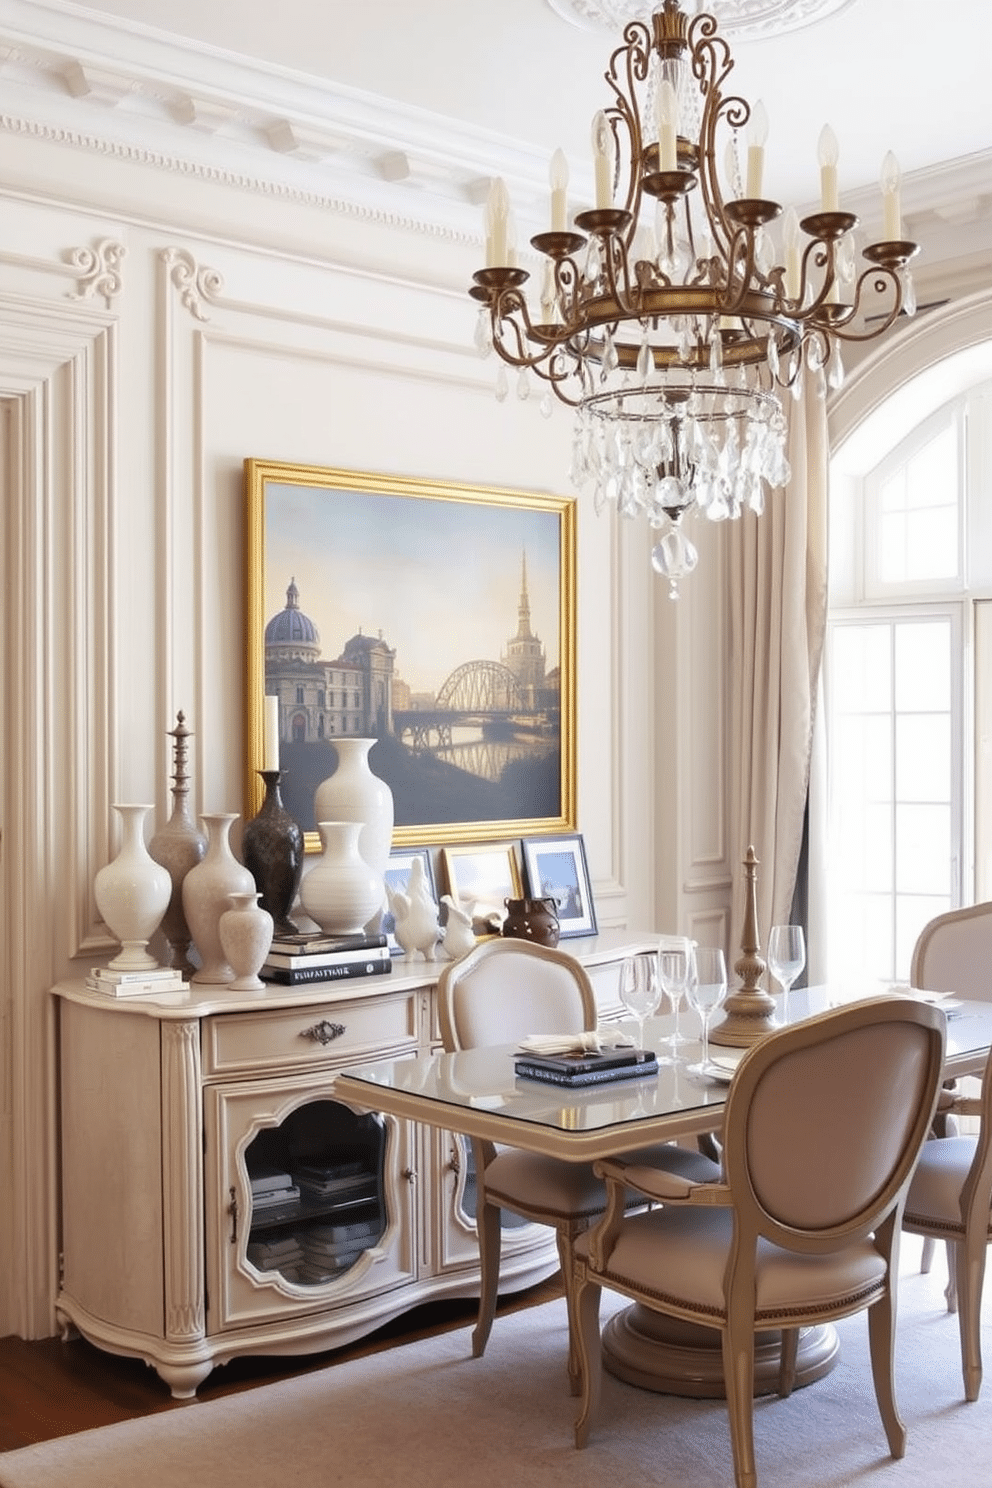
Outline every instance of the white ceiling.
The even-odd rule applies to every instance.
[[[83,64],[97,68],[116,59],[182,85],[184,72],[198,81],[201,100],[208,74],[220,79],[226,67],[250,61],[265,93],[300,86],[314,118],[334,97],[338,123],[345,105],[356,111],[370,140],[381,119],[383,136],[375,148],[403,152],[408,136],[465,154],[466,166],[461,188],[468,202],[482,195],[469,189],[473,170],[483,179],[501,170],[500,150],[515,152],[516,170],[541,191],[554,147],[564,147],[580,190],[590,178],[589,124],[595,109],[611,101],[602,77],[613,45],[608,37],[566,22],[547,0],[376,0],[368,9],[352,0],[175,0],[103,0],[84,7],[57,0],[0,0],[0,43],[34,35],[47,45],[67,38]],[[840,142],[840,193],[874,192],[884,154],[893,149],[904,172],[904,204],[911,213],[915,194],[938,194],[945,163],[967,161],[973,210],[992,209],[992,110],[989,105],[986,0],[958,0],[942,9],[929,0],[849,0],[811,25],[772,37],[730,40],[736,63],[729,90],[764,102],[770,119],[765,186],[768,195],[800,207],[817,201],[817,140],[822,124],[830,121]],[[937,23],[950,16],[956,29],[941,34]],[[393,169],[379,157],[379,178]]]

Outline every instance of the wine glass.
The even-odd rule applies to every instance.
[[[680,1010],[688,988],[691,966],[693,943],[687,936],[662,936],[659,941],[658,958],[659,976],[662,990],[670,1002],[674,1016],[672,1033],[667,1041],[674,1057],[678,1056],[678,1047],[690,1041],[680,1032],[679,1023]]]
[[[661,991],[657,971],[656,957],[648,953],[640,953],[625,959],[621,965],[620,982],[621,1000],[638,1023],[638,1048],[644,1049],[646,1018],[656,1011],[660,1001]]]
[[[709,1075],[709,1028],[713,1013],[722,1005],[727,993],[727,974],[725,958],[722,949],[707,947],[696,947],[693,956],[693,963],[688,989],[688,1001],[700,1018],[702,1034],[700,1062],[689,1066],[690,1072],[697,1075]]]
[[[768,967],[772,975],[781,986],[783,994],[783,1019],[787,1013],[789,991],[805,966],[806,954],[803,928],[798,925],[776,925],[771,929],[769,941]]]

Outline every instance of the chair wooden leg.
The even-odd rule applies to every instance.
[[[576,1314],[573,1245],[573,1234],[567,1229],[558,1229],[556,1237],[565,1294],[568,1323],[568,1373],[570,1393],[574,1396],[580,1395],[582,1370],[578,1340],[578,1322]]]
[[[478,1207],[476,1219],[480,1254],[480,1293],[478,1319],[472,1338],[473,1357],[481,1357],[484,1353],[494,1319],[497,1300],[501,1252],[501,1213],[500,1208],[484,1201]]]
[[[986,1256],[986,1244],[983,1236],[980,1250],[975,1254],[968,1254],[966,1241],[953,1247],[956,1252],[956,1279],[958,1291],[959,1324],[963,1375],[966,1400],[972,1402],[979,1398],[982,1379],[981,1336],[981,1306]]]
[[[945,1293],[948,1312],[953,1314],[958,1311],[958,1283],[957,1274],[958,1248],[955,1242],[949,1240],[946,1244],[948,1269],[948,1281]]]
[[[781,1346],[778,1393],[780,1397],[787,1398],[794,1388],[797,1366],[799,1335],[800,1329],[783,1329],[781,1340]]]
[[[601,1337],[599,1319],[601,1287],[587,1279],[584,1274],[575,1279],[574,1309],[582,1389],[582,1403],[575,1427],[575,1446],[580,1449],[587,1445],[591,1425],[598,1415],[601,1392],[602,1372]]]
[[[901,1458],[905,1455],[906,1429],[898,1411],[895,1395],[894,1372],[895,1300],[890,1289],[885,1296],[868,1309],[869,1341],[873,1379],[879,1411],[893,1458]]]
[[[933,1237],[928,1236],[924,1238],[921,1254],[920,1269],[921,1274],[928,1274],[931,1268],[935,1249],[935,1242]]]
[[[722,1351],[724,1375],[736,1488],[758,1488],[753,1439],[754,1357],[754,1330],[752,1317],[747,1328],[739,1328],[737,1337],[730,1322],[722,1333]]]

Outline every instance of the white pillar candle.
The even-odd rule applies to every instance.
[[[509,215],[509,199],[505,181],[501,178],[495,178],[492,183],[485,211],[486,243],[486,257],[487,267],[506,267],[508,263],[507,250],[507,230]]]
[[[656,101],[656,116],[659,150],[659,170],[667,172],[677,171],[678,102],[674,87],[669,79],[665,78],[659,84]]]
[[[836,212],[838,208],[838,179],[837,175],[838,145],[834,132],[829,125],[825,125],[820,134],[818,151],[820,166],[821,190],[821,210],[825,212]]]
[[[786,211],[783,222],[783,234],[785,250],[785,291],[787,298],[794,301],[798,299],[800,292],[800,227],[797,212],[791,205]]]
[[[746,195],[749,199],[760,199],[762,195],[764,154],[764,149],[768,132],[768,116],[763,102],[758,100],[752,109],[749,130],[747,160]]]
[[[265,694],[264,702],[263,770],[279,770],[279,701],[277,696]]]
[[[559,148],[555,151],[551,161],[550,170],[551,200],[551,232],[567,232],[567,188],[569,177],[567,161],[563,151]]]
[[[897,160],[890,150],[882,162],[881,185],[883,196],[883,237],[886,242],[897,242],[902,240],[900,189],[901,173]]]
[[[601,110],[594,117],[592,129],[592,140],[594,155],[594,169],[596,200],[596,209],[607,209],[613,207],[613,138],[605,112]]]

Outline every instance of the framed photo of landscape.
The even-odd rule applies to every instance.
[[[316,787],[336,769],[335,737],[374,737],[369,765],[391,788],[394,804],[393,846],[488,841],[571,829],[575,823],[576,766],[575,651],[575,503],[572,497],[249,459],[244,463],[244,774],[245,818],[256,815],[264,795],[258,770],[278,764],[283,804],[305,830],[308,850],[320,850],[313,804]],[[278,761],[265,760],[265,695],[276,698]]]
[[[471,913],[476,935],[496,934],[506,914],[506,899],[521,897],[522,883],[515,842],[499,844],[475,844],[444,847],[441,854],[448,892],[458,905]]]
[[[557,905],[561,938],[597,934],[597,925],[594,902],[589,878],[583,837],[579,834],[552,837],[524,839],[522,847],[529,896],[553,898]]]

